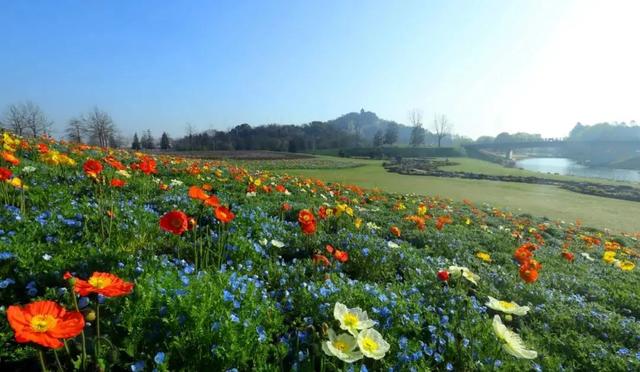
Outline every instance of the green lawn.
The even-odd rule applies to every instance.
[[[377,187],[387,191],[403,193],[413,193],[431,195],[439,195],[457,200],[468,199],[477,203],[487,202],[497,207],[507,209],[517,213],[526,213],[569,221],[581,220],[585,225],[619,231],[631,232],[640,231],[640,203],[592,196],[571,192],[552,186],[517,183],[402,175],[386,172],[381,165],[382,161],[372,160],[357,160],[365,165],[357,168],[341,169],[315,169],[285,170],[290,174],[312,176],[328,181],[351,183],[370,188]],[[474,163],[474,159],[469,159],[459,166],[468,168]]]

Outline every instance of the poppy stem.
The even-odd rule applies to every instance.
[[[58,369],[60,372],[64,372],[64,368],[63,370],[60,360],[58,356],[57,350],[54,349],[54,354],[56,362]]]
[[[84,327],[81,333],[82,345],[82,362],[83,370],[86,370],[87,353],[86,352],[86,340],[85,336]],[[70,284],[71,286],[70,291],[71,297],[72,297],[75,309],[79,312],[79,308],[78,303],[76,296],[74,292],[74,286],[71,281]]]
[[[44,358],[44,354],[43,350],[39,349],[38,352],[40,365],[41,369],[43,372],[47,372],[49,370],[47,370]]]
[[[100,353],[100,304],[98,299],[98,302],[96,306],[96,336],[95,345],[96,359],[96,363],[98,362]]]

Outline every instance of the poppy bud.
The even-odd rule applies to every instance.
[[[449,272],[445,270],[440,270],[442,271],[438,271],[437,276],[440,281],[444,281],[445,282],[449,280]]]

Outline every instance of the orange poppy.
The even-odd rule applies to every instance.
[[[7,316],[9,323],[15,334],[15,338],[18,343],[25,343],[32,342],[45,347],[57,349],[64,345],[60,340],[74,337],[81,333],[85,324],[83,316],[79,311],[67,311],[60,305],[52,301],[36,301],[24,306],[10,306],[7,310]]]
[[[86,296],[92,293],[100,294],[106,297],[117,297],[126,295],[132,292],[134,284],[123,280],[120,278],[110,273],[94,272],[90,278],[86,281],[81,279],[75,278],[74,283],[74,291],[78,293],[82,296]]]
[[[119,188],[124,187],[125,183],[126,183],[124,180],[115,178],[110,181],[110,185],[113,187]]]
[[[228,208],[224,206],[217,206],[215,210],[215,215],[217,219],[221,222],[226,224],[230,222],[235,218],[235,214]]]
[[[331,266],[331,264],[327,257],[323,255],[319,254],[314,254],[312,259],[315,264],[321,264],[325,266],[326,267]]]
[[[217,196],[213,195],[210,195],[204,202],[204,204],[211,207],[217,207],[221,205],[220,202],[220,201]]]
[[[333,255],[335,259],[343,263],[347,262],[349,258],[349,256],[347,252],[336,249]]]
[[[308,235],[312,234],[316,232],[316,221],[314,216],[312,212],[306,209],[304,209],[299,212],[298,217],[298,221],[301,227],[303,233]]]
[[[47,145],[42,143],[41,143],[39,144],[38,145],[38,150],[41,154],[45,154],[49,152],[49,149]]]
[[[514,252],[514,256],[513,256],[515,260],[522,264],[526,262],[533,256],[531,252],[527,249],[526,248],[521,246]]]
[[[177,235],[181,235],[185,231],[188,229],[188,217],[184,212],[180,211],[172,211],[163,215],[160,219],[160,227],[164,230],[172,233]]]
[[[281,209],[284,211],[288,211],[292,209],[291,205],[288,203],[286,202],[282,204]]]
[[[450,216],[439,216],[436,223],[436,228],[441,231],[445,224],[450,224],[453,222]]]
[[[84,163],[83,168],[85,174],[91,177],[96,177],[102,172],[103,168],[102,164],[98,161],[93,159],[89,159]]]
[[[188,196],[193,199],[197,199],[205,201],[209,198],[209,195],[201,188],[197,186],[191,186],[188,192]]]
[[[394,236],[399,237],[400,237],[401,233],[400,229],[396,226],[392,226],[390,229],[390,231]]]
[[[213,186],[211,184],[207,183],[206,183],[202,185],[202,189],[206,191],[211,191],[213,190]]]
[[[20,162],[20,160],[11,153],[6,151],[4,151],[0,154],[2,154],[2,158],[9,163],[15,166],[17,166]]]
[[[528,283],[532,283],[536,281],[538,277],[538,271],[525,264],[520,267],[519,272],[520,277],[526,282]]]

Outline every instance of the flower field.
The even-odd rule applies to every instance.
[[[273,161],[268,171],[250,170],[232,163],[143,154],[47,140],[28,141],[3,133],[0,142],[0,370],[120,370],[321,371],[534,370],[635,371],[640,369],[639,234],[616,235],[568,223],[501,211],[490,206],[417,195],[401,195],[279,174]]]

